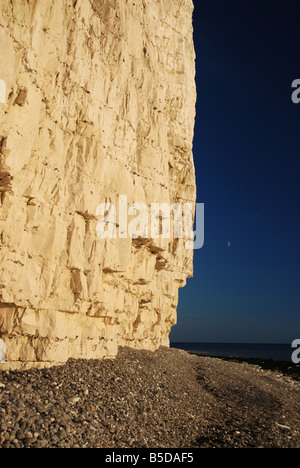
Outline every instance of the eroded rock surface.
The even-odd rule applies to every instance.
[[[195,71],[192,20],[193,0],[62,0],[44,1],[2,0],[0,12],[0,75],[6,94],[0,104],[0,337],[5,341],[8,361],[16,366],[48,365],[72,358],[98,358],[115,356],[119,345],[152,350],[167,344],[170,330],[175,323],[179,289],[192,274],[193,251],[185,248],[183,239],[99,239],[96,232],[98,204],[107,201],[118,205],[119,195],[127,195],[129,203],[194,203],[196,195],[192,146],[195,111]]]

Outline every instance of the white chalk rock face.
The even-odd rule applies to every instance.
[[[111,203],[118,207],[120,195],[127,195],[128,204],[141,203],[150,208],[151,203],[195,203],[196,193],[192,148],[196,102],[195,67],[192,21],[193,0],[78,0],[28,1],[3,2],[0,11],[0,77],[6,85],[7,102],[0,109],[0,334],[6,344],[6,360],[17,367],[45,366],[64,362],[69,358],[102,358],[115,356],[120,345],[153,350],[168,344],[171,327],[175,324],[179,289],[193,273],[193,251],[186,249],[184,239],[141,239],[121,238],[117,223],[115,239],[100,239],[97,235],[97,207],[102,203]]]

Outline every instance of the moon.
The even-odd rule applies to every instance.
[[[231,242],[229,240],[227,243],[227,247],[231,247]]]

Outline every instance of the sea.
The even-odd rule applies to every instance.
[[[228,343],[211,343],[173,342],[170,347],[197,353],[202,356],[219,357],[253,358],[254,359],[270,360],[292,362],[292,354],[294,350],[291,346],[291,344],[250,344]]]

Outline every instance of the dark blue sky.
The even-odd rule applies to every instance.
[[[195,264],[194,278],[189,280],[185,289],[181,290],[177,325],[171,333],[171,341],[286,343],[300,337],[300,224],[299,215],[300,193],[299,183],[300,169],[300,104],[294,105],[291,100],[293,80],[300,79],[300,6],[299,0],[253,0],[249,2],[225,0],[195,0],[194,20],[198,95],[194,147],[199,202],[205,203],[205,246],[195,253]]]

